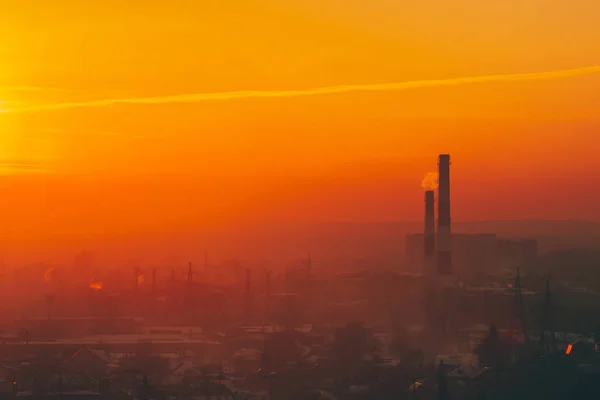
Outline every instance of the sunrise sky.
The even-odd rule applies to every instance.
[[[600,220],[600,159],[596,153],[600,142],[600,3],[596,0],[453,0],[400,1],[396,0],[186,0],[156,1],[0,0],[0,180],[0,218],[3,235],[46,235],[58,232],[117,232],[240,220],[333,221],[421,220],[423,195],[419,185],[425,173],[436,168],[437,153],[452,153],[454,220],[547,218]],[[493,78],[487,82],[469,82],[474,77],[532,73],[531,80]],[[597,66],[581,74],[556,72],[555,79],[535,79],[535,75]],[[339,86],[360,86],[401,84],[354,91],[339,90]],[[339,93],[305,93],[325,86]],[[431,82],[403,90],[410,81]],[[138,99],[126,105],[106,99]],[[213,95],[248,90],[249,95]],[[450,86],[448,80],[467,78]],[[266,91],[276,97],[261,97]]]

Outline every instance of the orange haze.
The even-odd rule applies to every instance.
[[[419,186],[423,171],[435,170],[437,153],[452,154],[453,219],[600,219],[600,161],[596,150],[600,144],[600,58],[598,54],[600,3],[588,0],[528,1],[431,0],[426,2],[318,0],[144,1],[52,1],[23,0],[2,6],[0,14],[0,183],[0,237],[23,249],[33,243],[76,243],[83,235],[100,243],[121,234],[185,230],[261,221],[384,221],[421,219],[422,197]]]
[[[52,283],[54,274],[55,273],[54,268],[49,268],[45,270],[44,275],[44,282],[48,283]]]

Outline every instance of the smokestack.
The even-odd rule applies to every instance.
[[[436,271],[438,275],[452,275],[451,240],[451,223],[450,200],[450,154],[441,154],[438,161],[439,175],[438,200],[438,221],[437,244],[437,260]]]
[[[425,275],[433,275],[433,260],[435,260],[435,195],[433,190],[427,190],[425,193],[425,215],[424,238],[424,251]]]

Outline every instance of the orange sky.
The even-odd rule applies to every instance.
[[[219,92],[304,90],[341,85],[362,85],[524,73],[540,73],[600,65],[599,3],[594,0],[415,1],[281,0],[175,0],[167,2],[130,1],[22,0],[8,5],[0,1],[0,111],[0,218],[4,235],[42,235],[60,232],[117,232],[181,224],[257,219],[288,220],[421,220],[422,198],[420,182],[426,172],[434,169],[438,152],[452,153],[454,219],[580,218],[600,220],[597,147],[600,143],[600,73],[544,80],[494,82],[274,98],[223,99],[184,103],[161,100],[160,104],[119,104],[44,110],[48,105]]]

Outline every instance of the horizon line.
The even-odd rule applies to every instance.
[[[186,94],[146,97],[124,98],[113,98],[74,102],[44,104],[25,107],[0,109],[0,112],[11,113],[45,111],[78,108],[103,107],[120,104],[154,104],[193,103],[211,101],[257,98],[285,98],[311,96],[356,92],[373,92],[396,91],[429,87],[453,86],[467,84],[498,82],[510,82],[548,80],[565,78],[592,74],[600,72],[600,65],[541,72],[507,74],[485,75],[444,79],[420,80],[374,84],[361,84],[328,86],[309,89],[277,90],[245,90]]]

